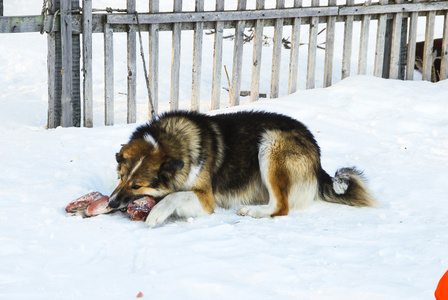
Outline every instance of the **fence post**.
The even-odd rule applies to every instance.
[[[72,89],[71,102],[73,113],[73,126],[80,127],[81,125],[81,41],[80,32],[76,32],[72,31],[72,37],[71,35],[72,45]],[[77,12],[75,13],[80,15],[80,0],[71,0],[71,9]]]
[[[156,114],[158,113],[158,79],[159,45],[159,24],[151,24],[149,27],[149,70],[150,88],[154,107],[153,108]],[[159,0],[150,0],[149,11],[151,13],[159,13]],[[151,110],[149,111],[148,121],[152,119]]]
[[[284,21],[283,17],[280,19],[276,19],[274,25],[274,37],[272,61],[271,82],[270,98],[278,98],[279,94],[280,69],[282,46],[283,29]],[[283,9],[285,6],[285,0],[277,0],[276,9]]]
[[[80,42],[79,33],[73,34],[71,28],[71,10],[79,8],[79,0],[49,0],[49,12],[54,16],[55,12],[62,11],[61,18],[64,22],[59,22],[62,26],[60,31],[49,33],[47,38],[48,48],[47,62],[48,70],[48,127],[53,128],[60,126],[80,126],[81,107],[80,100]],[[61,1],[65,6],[61,7]],[[64,42],[61,40],[64,35]]]
[[[221,81],[221,75],[223,47],[223,38],[224,22],[217,21],[215,27],[214,53],[213,60],[212,87],[211,106],[211,110],[219,109],[220,105]],[[216,1],[215,12],[224,11],[224,1]]]
[[[137,74],[136,59],[136,25],[128,25],[127,38],[127,64],[128,68],[127,83],[127,106],[128,112],[127,119],[127,123],[136,123],[136,78]],[[127,0],[127,14],[134,14],[136,10],[136,4],[135,0]]]
[[[191,105],[191,109],[195,111],[199,111],[200,107],[200,98],[201,76],[202,59],[203,29],[203,23],[201,22],[195,23],[194,36],[193,64],[192,71],[192,86]],[[204,11],[204,0],[196,0],[195,11]]]
[[[263,40],[263,26],[264,20],[256,20],[255,22],[254,43],[253,50],[252,73],[252,77],[250,99],[251,102],[259,100],[260,73],[261,71],[261,63]],[[265,0],[256,0],[256,10],[263,10],[265,5]]]
[[[170,110],[178,110],[179,108],[180,69],[181,43],[181,23],[173,23],[172,40],[172,47],[171,70],[171,85],[170,106]],[[182,11],[182,0],[174,0],[173,9],[174,13]]]
[[[93,127],[93,99],[92,76],[92,0],[83,0],[83,27],[82,31],[83,35],[83,99],[83,125],[86,127]]]
[[[243,51],[244,39],[245,21],[238,21],[235,28],[234,54],[233,58],[232,79],[232,84],[230,89],[229,87],[230,103],[231,106],[235,106],[239,105],[240,99],[241,80]],[[238,6],[237,10],[241,11],[246,9],[246,0],[238,0]]]
[[[56,32],[50,32],[47,36],[48,51],[47,56],[48,80],[48,128],[55,128],[61,125],[61,76],[61,35],[60,30]],[[54,13],[60,9],[60,0],[51,0],[49,3],[49,12],[55,18]]]

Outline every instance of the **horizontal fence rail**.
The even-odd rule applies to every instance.
[[[48,32],[49,108],[49,127],[64,126],[80,126],[81,110],[83,118],[82,125],[88,127],[93,127],[92,58],[92,34],[102,34],[104,41],[104,125],[114,125],[114,57],[113,46],[115,33],[126,33],[127,54],[127,123],[136,122],[136,72],[140,55],[148,67],[147,81],[149,106],[148,119],[152,119],[151,110],[158,111],[159,101],[159,60],[167,53],[159,53],[160,45],[159,33],[165,31],[172,32],[170,110],[179,109],[180,81],[186,79],[179,77],[182,54],[182,31],[194,31],[191,77],[191,110],[199,110],[203,59],[203,35],[210,29],[214,35],[213,61],[208,63],[213,65],[210,109],[220,108],[221,78],[226,75],[229,83],[229,105],[238,105],[242,94],[247,92],[241,90],[241,72],[243,60],[252,59],[250,102],[260,99],[260,69],[264,31],[268,27],[274,28],[270,94],[271,99],[279,96],[279,85],[286,84],[288,94],[297,91],[299,54],[301,29],[305,26],[308,30],[306,78],[306,88],[314,88],[316,84],[316,71],[319,28],[325,28],[325,54],[323,87],[331,86],[333,79],[334,52],[336,40],[343,41],[341,79],[351,75],[352,52],[354,41],[354,23],[360,24],[358,63],[357,74],[365,74],[368,60],[367,49],[375,48],[373,75],[386,78],[413,80],[414,67],[421,71],[423,80],[434,81],[448,78],[448,1],[398,0],[380,0],[374,3],[370,0],[356,5],[353,0],[346,0],[345,5],[337,5],[336,0],[321,1],[311,0],[305,4],[300,0],[295,0],[291,7],[285,7],[285,0],[276,0],[275,8],[265,9],[265,0],[255,0],[255,9],[247,9],[247,0],[239,0],[237,10],[224,10],[224,1],[216,1],[215,10],[204,11],[204,0],[195,0],[195,11],[182,11],[182,0],[173,0],[172,12],[160,12],[158,0],[149,0],[148,12],[136,12],[136,0],[127,0],[126,9],[109,9],[99,10],[92,8],[92,0],[82,0],[82,9],[79,0],[48,0],[49,5],[40,16],[10,17],[0,17],[0,33],[31,32]],[[234,30],[234,41],[232,73],[228,74],[223,65],[223,31],[230,29]],[[253,50],[251,55],[243,55],[245,32],[248,28],[253,31]],[[149,53],[139,53],[138,38],[144,31],[149,37]],[[418,18],[425,18],[425,42],[417,42]],[[279,80],[281,62],[288,58],[289,66],[287,83]],[[282,57],[282,47],[286,47],[283,35],[286,26],[290,27],[291,39],[287,44],[290,56]],[[435,17],[443,18],[443,37],[434,37]],[[335,26],[342,23],[344,27],[343,37],[336,37]],[[376,35],[376,45],[369,45],[369,36]],[[369,29],[372,21],[376,23],[376,33]],[[82,99],[80,95],[80,68],[82,72]],[[79,64],[82,54],[82,70]]]

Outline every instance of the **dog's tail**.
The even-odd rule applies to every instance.
[[[355,168],[342,168],[337,170],[333,178],[330,176],[322,169],[318,172],[319,192],[319,198],[324,201],[329,202],[361,207],[364,206],[373,206],[377,203],[373,198],[367,186],[366,181],[362,173]]]

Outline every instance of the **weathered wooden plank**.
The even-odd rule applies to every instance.
[[[399,59],[398,79],[403,80],[405,80],[405,75],[407,51],[407,41],[408,25],[408,21],[406,17],[403,17],[402,22],[401,31],[401,35],[400,42],[401,40]]]
[[[57,94],[62,89],[58,88],[57,89],[56,71],[58,63],[57,62],[57,58],[56,43],[57,45],[56,33],[47,34],[47,58],[48,80],[48,119],[47,124],[48,128],[55,128],[60,125],[60,94],[58,98]],[[59,36],[59,42],[60,40],[60,33],[57,33]],[[60,57],[59,62],[60,64]]]
[[[137,29],[135,25],[129,25],[127,35],[127,66],[128,70],[127,79],[127,123],[136,123],[136,85],[137,74],[136,59],[136,31]],[[136,8],[135,0],[127,0],[127,12],[134,15]]]
[[[193,60],[192,75],[192,85],[191,106],[191,110],[195,111],[199,111],[200,107],[200,97],[201,79],[202,57],[203,35],[203,22],[199,22],[195,23],[194,40]],[[204,11],[204,0],[196,0],[195,7],[196,11]]]
[[[378,77],[382,77],[383,71],[384,55],[385,41],[387,22],[387,14],[381,14],[378,19],[377,32],[377,37],[375,55],[374,71],[374,75]],[[388,5],[388,0],[380,0],[380,5]]]
[[[395,13],[393,20],[392,39],[390,59],[390,69],[389,78],[394,79],[398,79],[399,69],[400,48],[401,46],[401,35],[402,17],[403,17],[402,13]],[[404,0],[395,0],[398,2],[402,2]]]
[[[61,42],[61,36],[60,31],[56,32],[50,32],[47,36],[47,45],[48,49],[47,56],[48,82],[48,128],[55,128],[61,124],[61,94],[62,88],[61,71],[62,67]],[[59,7],[59,1],[50,2],[49,9],[49,13],[54,13]],[[56,9],[56,3],[58,6]],[[0,18],[1,20],[5,18]]]
[[[234,52],[233,58],[232,79],[232,85],[229,90],[230,94],[230,105],[235,106],[239,105],[240,99],[241,82],[242,66],[243,51],[244,41],[244,37],[245,21],[238,21],[235,29]],[[238,0],[238,10],[246,10],[246,0]]]
[[[353,29],[353,23],[354,19],[353,15],[347,15],[345,23],[344,34],[343,54],[342,69],[342,79],[346,78],[346,77],[350,76],[351,60],[352,43]],[[347,7],[354,4],[354,0],[346,0]]]
[[[434,36],[435,18],[435,12],[432,11],[428,13],[426,20],[426,24],[425,41],[423,56],[423,62],[422,79],[427,81],[431,81],[431,77],[434,58],[433,53]]]
[[[318,24],[319,22],[318,17],[312,17],[310,26],[309,35],[308,59],[307,68],[306,88],[311,89],[315,87],[315,81],[316,59],[317,46]],[[319,0],[312,0],[312,6],[319,6]]]
[[[340,7],[339,12],[339,16],[348,15],[378,14],[391,13],[399,13],[422,12],[426,12],[440,10],[444,10],[448,9],[448,1],[430,2],[408,3],[404,3],[401,1],[397,1],[397,4],[388,4],[387,6],[381,5],[372,5],[370,6],[358,5],[351,7]]]
[[[145,14],[141,14],[139,19],[141,24],[184,22],[197,22],[238,21],[240,20],[245,21],[263,19],[265,20],[270,19],[323,16],[346,16],[350,15],[355,16],[366,14],[374,15],[388,13],[404,13],[417,12],[440,11],[448,9],[448,1],[430,2],[410,3],[388,4],[387,6],[375,4],[370,6],[356,5],[333,7],[312,7],[292,8],[238,11],[225,11],[221,12],[215,11],[198,12],[172,13],[162,13],[155,15]],[[113,24],[137,24],[130,14],[119,15],[116,14],[107,16],[107,22]]]
[[[93,98],[92,75],[92,0],[83,0],[83,8],[82,12],[83,20],[83,75],[83,122],[85,127],[93,127]]]
[[[153,109],[157,116],[158,110],[158,100],[159,96],[158,87],[159,58],[159,24],[150,24],[149,27],[149,78]],[[150,0],[149,5],[149,13],[155,14],[159,12],[159,0]],[[151,109],[148,109],[148,120],[152,120]],[[151,103],[148,104],[150,107]]]
[[[290,59],[289,73],[288,88],[288,94],[294,93],[297,89],[298,62],[299,56],[300,40],[300,36],[301,24],[302,22],[301,18],[294,18],[292,28],[291,48]],[[302,0],[294,0],[294,8],[298,8],[302,6]]]
[[[106,126],[114,125],[114,63],[113,34],[113,30],[111,26],[106,23],[104,29],[104,86],[105,108],[105,119],[104,121]]]
[[[214,49],[213,66],[212,85],[211,110],[218,109],[220,106],[221,79],[222,69],[222,58],[223,36],[224,22],[216,22],[215,32]],[[224,0],[222,1],[216,1],[216,12],[224,11]]]
[[[18,33],[33,32],[37,32],[41,30],[44,20],[43,16],[39,15],[40,16],[14,16],[0,17],[0,33]],[[49,24],[48,19],[46,24]]]
[[[359,51],[358,64],[358,74],[361,75],[366,75],[367,57],[369,34],[370,21],[371,17],[370,15],[364,15],[362,20],[361,27],[360,47]],[[368,6],[371,5],[371,0],[367,0],[364,4]]]
[[[179,110],[179,96],[180,74],[180,67],[181,45],[181,25],[182,24],[178,23],[173,24],[172,41],[172,46],[171,69],[171,84],[170,107],[171,110]],[[174,0],[174,4],[173,11],[178,12],[182,10],[182,0]]]
[[[280,18],[275,21],[273,43],[273,53],[272,62],[271,83],[271,87],[270,98],[278,98],[279,94],[280,69],[281,61],[282,42],[283,28],[283,20],[284,19]],[[276,5],[277,9],[283,9],[285,4],[285,0],[278,0]]]
[[[142,14],[138,17],[141,24],[163,23],[184,22],[191,22],[244,21],[263,19],[279,19],[284,18],[307,17],[317,16],[338,15],[339,10],[337,7],[333,7],[293,8],[286,8],[288,9],[282,8],[278,9],[235,11],[218,11],[194,12],[172,13],[161,13],[156,15]],[[114,14],[116,15],[107,15],[107,22],[113,24],[136,24],[136,22],[131,15],[122,14],[122,15]]]
[[[416,47],[417,32],[418,18],[418,14],[417,12],[413,12],[410,17],[409,38],[407,48],[407,52],[406,75],[406,79],[409,80],[413,80],[414,78],[415,55]],[[414,3],[418,2],[420,0],[414,0]]]
[[[72,53],[72,37],[71,14],[71,4],[70,0],[61,0],[61,30],[62,52],[62,68],[61,72],[62,76],[62,94],[61,98],[62,110],[61,125],[64,127],[69,127],[73,126],[73,112],[71,100],[72,98],[72,73],[73,60]]]
[[[252,102],[259,100],[259,96],[261,64],[262,53],[263,41],[263,28],[264,20],[257,20],[255,24],[253,52],[251,89],[250,100]],[[256,0],[256,10],[263,10],[265,5],[265,0]]]
[[[333,70],[333,66],[334,50],[335,37],[336,17],[334,16],[330,16],[327,18],[326,41],[325,56],[324,77],[323,86],[328,87],[332,85]],[[329,0],[329,6],[333,6],[337,5],[337,0]]]
[[[71,98],[73,118],[73,126],[80,127],[81,125],[81,112],[82,108],[81,99],[81,72],[80,74],[81,66],[81,55],[82,57],[81,49],[81,41],[80,32],[76,32],[72,30],[72,93]],[[80,8],[80,4],[79,0],[71,0],[71,8],[73,12]]]
[[[441,69],[440,79],[443,80],[448,78],[448,11],[446,11],[444,17],[444,27],[443,31],[442,48]]]

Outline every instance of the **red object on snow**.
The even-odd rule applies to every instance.
[[[107,213],[113,210],[108,206],[109,202],[109,196],[103,195],[99,192],[91,192],[74,200],[69,203],[66,207],[66,213],[85,213],[85,215],[90,216]]]
[[[128,206],[127,212],[128,212],[132,220],[137,221],[141,220],[145,220],[151,210],[155,205],[155,200],[150,197],[146,196],[131,202]]]
[[[85,212],[88,206],[95,201],[100,199],[103,195],[99,192],[91,192],[87,194],[76,199],[72,201],[67,205],[65,209],[67,213],[70,213]]]
[[[143,296],[143,294],[140,290],[136,297],[137,298],[142,298]]]
[[[86,210],[86,215],[89,216],[93,216],[110,212],[113,209],[108,206],[109,204],[109,197],[107,196],[102,196],[101,198],[96,200],[89,205]]]
[[[439,282],[437,288],[435,292],[435,296],[436,300],[448,300],[448,270],[442,277]]]

